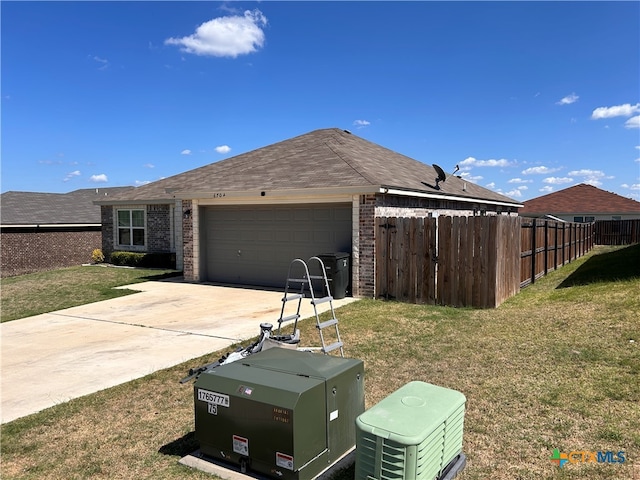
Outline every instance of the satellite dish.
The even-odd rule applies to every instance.
[[[443,169],[439,166],[435,164],[434,164],[432,165],[435,170],[437,174],[437,176],[435,180],[435,185],[432,185],[425,182],[421,182],[425,185],[437,190],[440,190],[439,182],[444,182],[446,179],[446,174]]]
[[[433,164],[433,167],[436,171],[438,175],[436,179],[436,184],[437,186],[439,182],[444,182],[446,179],[446,174],[442,168],[436,164]]]

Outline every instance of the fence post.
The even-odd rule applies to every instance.
[[[548,252],[549,248],[548,233],[548,226],[549,222],[548,220],[544,220],[544,234],[545,238],[544,249],[544,276],[548,275]]]
[[[531,252],[532,250],[531,271],[531,284],[535,283],[536,277],[536,253],[537,247],[536,243],[537,229],[537,219],[534,218],[532,222],[532,236],[531,243],[532,247]]]

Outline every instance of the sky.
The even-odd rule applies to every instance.
[[[239,2],[127,2],[18,2],[1,1],[1,191],[68,192],[83,188],[139,186],[318,129],[337,127],[427,164],[437,164],[450,174],[458,164],[462,177],[520,202],[584,182],[640,201],[640,2],[383,2]]]

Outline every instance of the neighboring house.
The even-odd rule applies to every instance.
[[[102,207],[103,249],[106,253],[118,250],[153,252],[175,252],[177,268],[183,269],[186,280],[283,287],[291,260],[325,253],[346,252],[351,255],[353,296],[373,296],[375,283],[375,218],[388,216],[489,215],[516,215],[521,204],[509,198],[452,175],[438,185],[436,171],[433,167],[370,142],[343,130],[335,129],[318,130],[143,186],[117,196],[96,201]]]
[[[617,220],[640,219],[640,202],[598,188],[587,184],[580,184],[562,190],[545,195],[524,202],[524,207],[519,211],[520,216],[539,218],[552,216],[568,222],[588,223],[600,220]]]
[[[0,195],[0,227],[1,273],[2,277],[12,276],[87,263],[91,261],[92,250],[101,247],[101,235],[100,208],[92,202],[98,198],[106,198],[110,195],[133,189],[133,187],[83,189],[64,194],[9,191]]]

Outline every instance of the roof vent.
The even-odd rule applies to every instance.
[[[343,131],[348,134],[350,134],[352,133],[348,130],[344,129]]]

